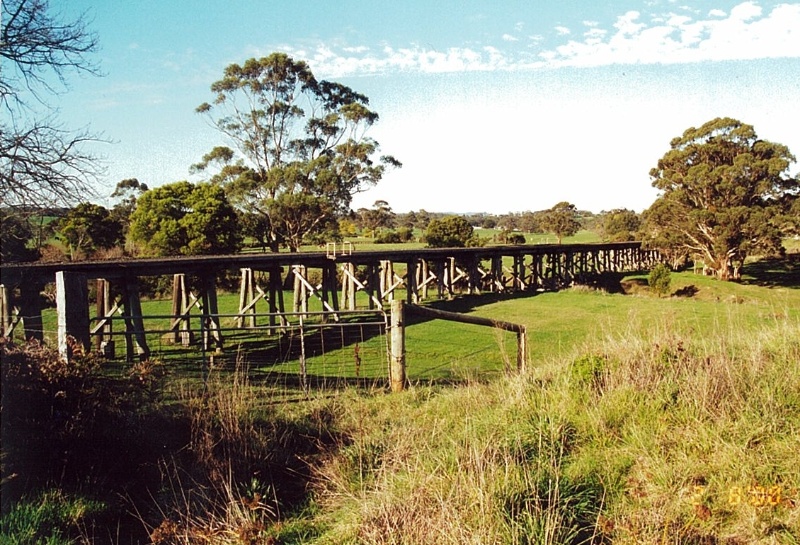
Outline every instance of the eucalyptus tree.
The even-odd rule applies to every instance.
[[[135,209],[137,197],[150,189],[146,184],[141,182],[136,178],[122,179],[116,186],[110,197],[118,201],[110,211],[112,217],[122,225],[123,229],[123,234],[126,234],[130,223],[130,217]]]
[[[269,247],[276,252],[283,243],[295,252],[303,241],[336,225],[335,220],[348,212],[354,194],[378,183],[388,167],[399,167],[400,163],[391,156],[377,157],[380,145],[366,134],[368,130],[378,119],[378,114],[368,108],[369,101],[367,97],[340,83],[316,79],[307,64],[281,52],[257,59],[251,58],[242,65],[232,64],[225,69],[223,78],[210,85],[215,99],[199,106],[196,111],[207,116],[215,127],[227,137],[234,149],[219,147],[195,167],[201,170],[216,162],[223,165],[218,181],[225,185],[233,202],[240,208],[259,214],[269,235]]]
[[[789,174],[789,167],[796,160],[786,146],[760,139],[752,126],[731,118],[716,118],[697,128],[690,128],[670,142],[670,149],[650,172],[653,186],[660,190],[660,194],[647,215],[647,231],[661,237],[668,237],[687,252],[701,257],[709,268],[722,280],[739,279],[741,266],[747,256],[759,252],[777,252],[781,249],[782,227],[800,192],[800,182]]]
[[[547,232],[555,234],[558,240],[558,244],[561,244],[564,237],[572,236],[577,233],[581,226],[578,216],[578,212],[576,206],[565,201],[558,203],[544,213],[541,220],[541,227]]]
[[[357,210],[358,218],[361,228],[368,233],[368,236],[377,236],[380,229],[385,228],[393,228],[395,224],[396,215],[387,201],[383,200],[377,200],[370,209],[364,208]]]

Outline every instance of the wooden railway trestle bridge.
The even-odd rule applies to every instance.
[[[193,307],[199,307],[204,349],[222,348],[216,287],[221,276],[238,270],[241,276],[239,311],[234,317],[239,328],[256,327],[256,304],[263,299],[269,307],[269,328],[280,328],[283,314],[308,312],[309,297],[318,297],[327,319],[338,320],[340,312],[356,310],[356,292],[365,292],[368,309],[380,309],[397,297],[401,288],[408,303],[419,303],[432,297],[449,299],[458,293],[470,294],[557,290],[575,283],[586,283],[603,273],[647,270],[662,259],[656,250],[643,249],[638,241],[622,243],[505,246],[353,252],[350,246],[329,245],[327,252],[178,257],[62,263],[0,264],[0,333],[8,338],[21,321],[25,338],[43,340],[41,293],[48,282],[56,285],[59,351],[67,358],[69,337],[89,351],[92,339],[97,350],[111,337],[112,315],[120,313],[125,324],[126,353],[128,360],[149,358],[139,284],[141,277],[173,275],[173,291],[170,333],[175,343],[188,344],[194,338],[188,321]],[[90,318],[88,280],[97,281],[95,318]],[[283,293],[286,286],[293,286],[292,310],[288,310]],[[254,272],[261,272],[267,288],[259,287]],[[115,300],[110,297],[112,282],[121,296]],[[187,287],[187,277],[193,278],[197,295]]]

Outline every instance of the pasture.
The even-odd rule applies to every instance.
[[[663,535],[697,545],[730,536],[742,543],[770,539],[787,544],[800,529],[800,461],[795,426],[800,426],[800,280],[797,260],[750,262],[743,283],[724,283],[690,272],[673,273],[670,297],[657,297],[648,290],[646,274],[610,278],[604,289],[577,286],[557,293],[467,296],[432,303],[438,308],[523,324],[528,328],[530,362],[524,376],[508,376],[502,371],[514,349],[514,336],[475,326],[434,320],[409,321],[406,342],[410,390],[401,394],[385,394],[384,338],[371,334],[359,343],[363,367],[356,370],[353,344],[342,343],[306,360],[310,374],[331,380],[301,395],[297,361],[249,362],[233,342],[208,370],[175,347],[163,345],[163,358],[132,367],[120,360],[101,362],[96,379],[54,377],[39,404],[30,401],[20,415],[4,410],[4,427],[23,418],[27,428],[4,428],[4,498],[23,497],[16,511],[4,518],[1,535],[13,540],[24,527],[50,528],[54,543],[187,543],[205,539],[217,543],[403,543],[502,542],[506,543],[655,542]],[[170,314],[170,301],[144,301],[144,314]],[[220,312],[235,313],[239,295],[220,296]],[[60,513],[43,515],[34,509],[45,499]],[[365,364],[370,351],[381,361],[371,369]],[[54,388],[63,393],[52,399],[45,394]],[[61,414],[56,423],[42,414]],[[55,319],[45,314],[46,329]]]
[[[532,362],[567,356],[584,343],[623,332],[637,334],[667,325],[687,334],[704,338],[735,330],[749,332],[771,323],[800,317],[800,274],[794,261],[766,260],[750,263],[741,283],[726,283],[689,271],[672,274],[671,297],[659,298],[649,292],[646,274],[608,276],[612,285],[605,290],[578,286],[556,293],[461,296],[452,301],[430,299],[427,303],[442,309],[521,324],[527,326]],[[426,320],[412,321],[407,330],[410,379],[451,379],[460,374],[485,372],[492,376],[502,370],[509,354],[514,354],[514,336],[463,324]],[[376,379],[385,375],[385,339],[380,328],[357,332],[360,338],[347,342],[329,343],[329,348],[317,355],[309,354],[308,364],[315,374],[355,379],[357,371],[353,363],[353,343],[359,343],[363,358],[372,357],[374,361],[357,372],[361,376]],[[234,329],[234,317],[222,318],[226,348],[216,361],[229,361],[241,356],[240,349],[252,343],[265,344],[279,336],[267,334],[264,316],[259,318],[260,330]],[[152,334],[148,340],[156,358],[164,362],[179,361],[186,366],[200,357],[196,347],[185,348],[166,341],[162,334]],[[252,354],[249,366],[266,372],[279,366],[281,373],[298,373],[297,360],[280,351],[269,353]],[[171,299],[143,301],[143,315],[159,317],[148,320],[148,327],[164,333],[170,326]],[[218,300],[220,314],[233,316],[238,312],[239,293],[221,292]],[[44,312],[43,319],[47,339],[55,340],[55,310]],[[313,313],[323,310],[319,300],[311,296],[308,310]],[[357,307],[367,310],[367,295],[359,291]],[[123,339],[117,336],[117,355],[124,358]],[[291,301],[292,293],[284,292],[284,300]],[[402,289],[395,296],[405,298]],[[115,330],[120,334],[121,321]]]

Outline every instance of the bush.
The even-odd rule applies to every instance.
[[[671,270],[664,264],[659,262],[651,271],[648,277],[648,284],[652,291],[661,296],[669,294],[671,281]]]
[[[413,234],[411,229],[403,227],[396,231],[390,230],[382,233],[374,239],[376,244],[393,244],[410,242],[413,238]]]
[[[473,234],[473,228],[465,218],[458,216],[450,216],[440,220],[435,219],[430,222],[425,233],[425,238],[428,246],[434,248],[457,247],[462,247],[469,246],[469,241],[474,239]]]
[[[590,385],[597,384],[601,378],[607,362],[603,357],[592,354],[584,354],[574,360],[571,367],[571,374],[578,384],[582,386],[588,384]]]

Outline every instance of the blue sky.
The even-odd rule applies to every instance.
[[[785,144],[797,155],[800,149],[800,2],[714,0],[562,1],[308,1],[52,0],[52,6],[68,15],[85,11],[102,47],[94,57],[105,77],[70,77],[70,90],[58,99],[62,117],[73,127],[88,126],[111,141],[96,148],[107,160],[107,175],[101,193],[109,194],[118,180],[134,177],[151,186],[192,178],[187,169],[223,139],[193,108],[212,98],[209,88],[228,64],[281,51],[308,62],[317,77],[340,81],[367,95],[381,118],[369,134],[381,143],[381,151],[396,156],[405,166],[386,175],[378,186],[355,197],[355,209],[384,199],[398,212],[413,210],[504,213],[547,208],[564,199],[593,212],[621,207],[642,211],[657,197],[647,175],[674,137],[717,116],[729,116],[754,125],[760,137]]]

